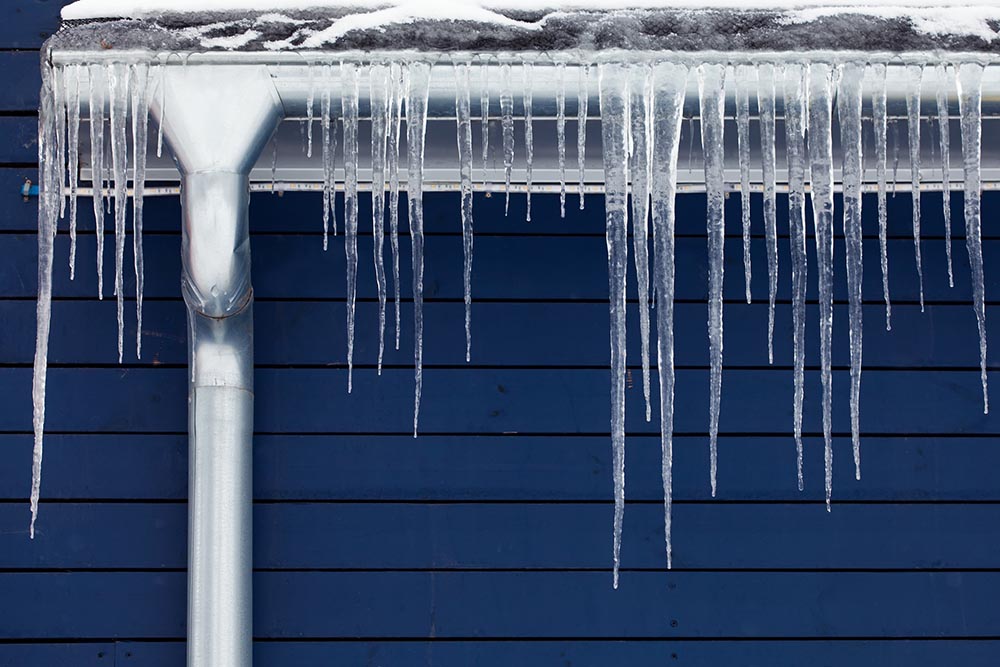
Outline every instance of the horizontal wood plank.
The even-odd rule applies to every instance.
[[[856,638],[995,638],[1000,616],[995,600],[1000,593],[1000,574],[983,572],[815,573],[626,572],[618,591],[613,590],[609,572],[258,572],[254,578],[254,634],[260,638],[585,638],[676,637],[709,638],[843,637]],[[179,638],[184,636],[186,579],[184,572],[83,572],[75,573],[0,573],[0,595],[6,600],[19,600],[19,612],[0,627],[0,638]]]
[[[36,49],[59,28],[59,13],[63,5],[70,3],[66,0],[12,0],[7,6],[7,20],[0,23],[0,48]]]
[[[260,501],[609,501],[612,493],[611,450],[609,436],[462,436],[422,435],[415,443],[411,436],[257,436],[254,442],[254,495]],[[835,438],[835,501],[949,501],[1000,502],[1000,492],[993,472],[1000,464],[1000,453],[993,438],[893,438],[863,437],[862,481],[853,480],[850,437]],[[42,492],[43,508],[51,500],[186,500],[188,444],[187,435],[48,435],[45,439],[45,461]],[[785,435],[773,437],[722,436],[719,441],[720,469],[719,501],[820,502],[824,499],[822,437],[805,438],[805,491],[797,491],[792,438]],[[662,502],[660,437],[651,435],[628,438],[626,463],[628,501]],[[704,436],[681,436],[674,439],[674,496],[679,501],[704,501],[711,498],[707,477],[707,444]],[[31,435],[0,435],[0,500],[27,503],[32,444]]]
[[[408,570],[497,569],[608,570],[613,508],[611,501],[599,504],[463,503],[446,504],[348,503],[264,503],[254,507],[254,567],[261,570],[308,569]],[[982,528],[1000,523],[1000,505],[847,504],[828,513],[822,503],[806,504],[677,504],[673,511],[674,567],[678,569],[746,570],[957,569],[997,569],[1000,534]],[[28,515],[23,503],[0,503],[0,569],[152,569],[186,567],[187,504],[60,503],[44,507],[33,541],[25,539]],[[628,506],[622,552],[622,568],[664,569],[663,507],[657,503]]]

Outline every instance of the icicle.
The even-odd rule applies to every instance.
[[[590,64],[580,67],[579,74],[578,107],[577,124],[577,146],[579,177],[579,209],[584,211],[585,203],[586,152],[586,140],[589,98]]]
[[[628,80],[626,66],[615,64],[601,64],[599,68],[599,80],[606,196],[606,237],[608,252],[610,303],[610,338],[612,383],[611,400],[611,425],[615,503],[613,545],[613,587],[618,588],[621,539],[625,493],[625,398],[626,376],[626,313],[628,186],[628,148],[627,144],[629,111]]]
[[[413,274],[415,370],[414,438],[417,434],[422,385],[423,331],[423,284],[424,262],[423,198],[423,168],[430,72],[428,63],[410,63],[406,107],[407,121],[408,175],[407,189],[408,193],[409,219],[412,249]]]
[[[887,245],[887,128],[886,95],[886,64],[875,64],[873,68],[875,75],[876,85],[873,94],[873,121],[875,140],[877,178],[880,257],[882,277],[883,295],[886,306],[886,331],[891,330],[891,308],[889,284]],[[895,174],[893,187],[895,191]]]
[[[136,339],[136,358],[141,360],[144,280],[143,232],[144,192],[147,152],[148,126],[148,96],[149,66],[143,62],[132,66],[132,95],[131,99],[133,154],[133,248],[136,285],[136,314],[137,318]]]
[[[89,104],[90,114],[91,160],[92,181],[95,191],[92,198],[96,229],[98,287],[98,298],[103,300],[104,216],[101,191],[104,180],[104,111],[107,80],[107,76],[103,65],[90,65],[90,95]]]
[[[38,225],[38,271],[37,328],[32,387],[34,443],[33,447],[30,504],[31,519],[29,531],[30,539],[34,538],[40,493],[44,432],[47,362],[51,315],[53,248],[59,205],[58,199],[59,191],[57,179],[61,179],[62,165],[57,163],[55,156],[55,139],[56,127],[53,88],[53,72],[46,53],[41,66],[42,83],[38,125],[39,131],[38,154],[40,179]]]
[[[66,91],[64,80],[64,67],[56,67],[53,71],[53,104],[55,112],[55,159],[59,167],[58,193],[59,203],[59,218],[65,217],[66,187],[66,181],[63,170],[67,163],[66,152],[66,128],[67,124]]]
[[[532,93],[533,77],[533,65],[529,61],[522,64],[523,72],[523,86],[524,126],[526,154],[526,222],[531,222],[531,194],[533,175],[533,122],[532,115],[533,97]]]
[[[631,73],[630,92],[630,103],[632,151],[630,169],[632,188],[632,219],[635,269],[638,288],[643,382],[646,421],[651,421],[649,354],[649,271],[648,246],[648,222],[650,187],[652,163],[652,134],[653,130],[652,107],[652,79],[650,69],[645,66],[636,66]]]
[[[762,155],[762,171],[764,186],[764,198],[763,205],[768,264],[769,288],[768,332],[768,356],[769,364],[773,364],[773,340],[776,296],[778,284],[778,261],[776,211],[775,105],[775,93],[774,66],[770,64],[761,64],[758,70],[758,105],[759,109]]]
[[[509,210],[511,175],[514,156],[514,135],[513,102],[511,75],[511,64],[506,62],[501,65],[502,83],[500,100],[503,141],[505,177],[505,216]]]
[[[472,178],[472,139],[469,64],[456,64],[456,78],[457,84],[456,99],[457,137],[461,182],[461,212],[464,259],[464,289],[466,348],[466,362],[471,361],[471,286],[473,255],[473,219],[472,215],[473,203]],[[525,103],[530,107],[529,97]]]
[[[505,63],[499,67],[501,73],[500,106],[500,123],[503,129],[503,164],[506,200],[504,203],[503,212],[505,216],[510,208],[510,172],[514,165],[514,96],[511,91],[510,70],[510,63]]]
[[[920,225],[920,171],[921,167],[920,152],[920,118],[921,82],[923,67],[919,65],[908,65],[906,69],[907,86],[906,101],[908,124],[908,138],[911,178],[911,187],[913,207],[912,214],[915,259],[918,277],[920,308],[924,312],[923,278],[921,254]]]
[[[371,68],[370,83],[371,121],[372,200],[374,249],[373,254],[379,305],[379,346],[377,366],[378,374],[381,375],[384,350],[384,335],[386,316],[387,289],[383,254],[384,238],[386,158],[388,135],[390,93],[389,88],[389,69],[383,65],[376,65]]]
[[[130,97],[128,87],[128,66],[124,64],[113,64],[109,74],[110,112],[112,162],[115,208],[115,283],[114,292],[117,302],[118,342],[118,361],[122,364],[123,356],[124,310],[124,290],[123,275],[127,204],[127,179],[128,153],[126,124]]]
[[[488,191],[489,179],[489,128],[490,92],[488,82],[489,65],[488,60],[485,59],[480,67],[481,81],[480,103],[481,105],[481,129],[482,151],[483,173],[483,189]]]
[[[674,230],[678,148],[687,76],[686,66],[669,63],[656,65],[653,74],[653,153],[651,187],[654,260],[653,280],[657,295],[657,345],[660,393],[662,471],[665,516],[664,523],[668,569],[672,568],[672,492],[674,388],[673,312],[674,308]]]
[[[988,414],[988,395],[986,365],[986,343],[985,296],[981,230],[981,109],[983,66],[976,63],[966,63],[959,67],[957,79],[962,135],[963,161],[965,177],[964,208],[966,227],[966,247],[969,254],[975,311],[978,326],[981,363],[981,379],[983,390],[984,414]]]
[[[308,69],[309,73],[309,86],[306,104],[307,108],[306,128],[307,136],[307,147],[306,151],[307,158],[312,158],[313,148],[313,133],[314,113],[315,91],[314,68],[311,64]]]
[[[724,141],[725,65],[702,65],[699,69],[699,91],[702,140],[705,156],[709,269],[708,333],[711,365],[710,380],[710,477],[712,496],[716,496],[717,478],[717,441],[721,399],[723,348],[723,296],[725,228],[724,217]]]
[[[80,87],[81,65],[71,65],[64,74],[64,78],[67,88],[66,100],[68,112],[68,147],[69,199],[70,220],[69,224],[70,244],[69,264],[71,281],[75,279],[75,265],[78,210],[79,164],[79,138],[81,113],[80,104],[81,100]]]
[[[850,407],[851,415],[852,440],[856,480],[861,479],[859,425],[861,372],[862,368],[862,283],[863,273],[862,186],[864,177],[862,147],[862,86],[865,66],[852,63],[842,66],[839,92],[837,98],[843,156],[843,190],[847,277],[849,302],[851,379]]]
[[[401,302],[400,289],[399,240],[398,236],[399,220],[398,212],[400,193],[399,163],[402,105],[403,101],[402,70],[398,63],[391,63],[390,68],[390,89],[387,157],[390,183],[389,204],[390,236],[392,256],[395,314],[395,349],[399,351],[400,341],[400,308]]]
[[[794,378],[793,421],[796,447],[798,487],[800,491],[804,488],[803,471],[802,419],[804,389],[805,339],[806,318],[805,303],[808,269],[806,245],[805,190],[806,151],[805,147],[806,91],[808,83],[808,70],[801,64],[790,64],[785,68],[784,100],[789,197],[790,251],[791,256]]]
[[[831,114],[832,96],[832,74],[829,65],[815,64],[810,67],[808,112],[809,116],[809,132],[810,180],[817,258],[818,287],[820,318],[820,342],[823,421],[826,501],[829,512],[832,490],[832,370],[833,294],[833,180]]]
[[[949,287],[954,287],[952,256],[952,238],[950,196],[950,128],[949,91],[951,78],[946,65],[940,64],[937,68],[939,82],[937,87],[936,98],[938,117],[939,136],[942,170],[942,186],[946,257]]]
[[[557,66],[558,86],[556,94],[556,102],[557,146],[560,186],[560,217],[565,219],[566,189],[566,135],[565,131],[566,123],[565,106],[566,98],[565,63],[559,62]]]
[[[166,65],[162,65],[157,68],[159,72],[159,84],[160,100],[159,104],[160,112],[160,116],[158,126],[157,149],[157,158],[162,157],[163,139],[164,134],[163,132],[164,120],[166,113],[166,87],[165,83],[166,69]]]
[[[358,151],[359,75],[356,65],[349,62],[341,63],[342,99],[342,111],[344,127],[345,207],[345,247],[347,282],[347,331],[348,393],[352,390],[358,256],[357,242],[358,222]]]
[[[751,304],[751,260],[750,171],[751,148],[750,143],[750,93],[756,78],[756,70],[750,65],[741,65],[736,68],[736,87],[737,121],[741,183],[741,212],[742,216],[745,295],[747,303]]]
[[[897,192],[899,159],[899,147],[900,141],[898,125],[898,119],[893,118],[890,123],[893,147],[893,158],[892,181],[891,187],[893,198],[895,198]]]
[[[323,67],[323,74],[320,109],[321,119],[322,142],[323,188],[322,200],[323,214],[323,230],[322,243],[324,252],[328,250],[328,240],[331,215],[335,216],[334,199],[335,195],[334,156],[335,148],[333,144],[335,133],[332,126],[332,68],[329,64]]]

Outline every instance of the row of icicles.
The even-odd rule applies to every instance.
[[[788,175],[794,347],[794,432],[799,486],[802,490],[802,412],[804,389],[807,265],[805,203],[808,182],[813,205],[818,281],[826,501],[829,510],[832,488],[832,372],[834,167],[832,133],[835,104],[841,135],[851,366],[851,424],[856,478],[860,479],[859,413],[862,348],[862,191],[865,179],[862,151],[863,82],[868,69],[875,82],[871,101],[876,153],[879,233],[887,329],[891,316],[887,267],[887,155],[886,64],[839,64],[685,65],[668,61],[645,64],[608,63],[597,66],[605,175],[612,377],[611,411],[614,481],[614,584],[617,588],[624,500],[626,350],[625,325],[629,219],[638,287],[645,414],[650,421],[650,310],[656,311],[667,566],[672,567],[671,528],[673,395],[674,216],[679,142],[689,75],[697,76],[706,189],[709,267],[710,433],[710,484],[715,496],[723,350],[724,188],[724,116],[726,75],[734,77],[741,184],[746,297],[750,303],[750,101],[756,86],[762,154],[763,200],[769,293],[768,358],[772,361],[777,268],[775,117],[778,95],[782,95]],[[104,208],[114,201],[115,259],[119,362],[123,353],[123,275],[128,180],[133,181],[133,238],[137,317],[136,355],[141,356],[142,304],[142,210],[149,100],[164,67],[138,62],[103,65],[44,66],[39,147],[40,176],[38,332],[33,389],[35,441],[31,495],[32,537],[40,487],[54,240],[59,219],[69,214],[70,276],[74,277],[82,76],[87,68],[93,183],[108,188],[93,200],[97,238],[99,294],[103,298]],[[401,124],[406,117],[408,214],[412,247],[415,338],[414,435],[417,430],[422,385],[423,217],[422,209],[423,155],[431,65],[425,62],[311,67],[304,150],[312,157],[314,124],[318,119],[322,134],[324,250],[330,225],[337,234],[335,202],[338,110],[343,128],[344,217],[347,270],[348,392],[351,388],[357,270],[359,81],[370,85],[372,190],[388,194],[373,198],[374,259],[379,300],[379,374],[383,356],[388,282],[383,257],[386,207],[388,212],[395,311],[395,346],[400,338],[399,219]],[[980,225],[981,64],[970,63],[951,68],[937,64],[942,85],[936,90],[949,281],[952,285],[949,194],[949,98],[957,93],[961,116],[966,234],[980,342],[984,411],[987,407],[985,305]],[[472,63],[454,63],[464,262],[466,360],[471,358],[471,287],[473,243],[473,153],[470,74]],[[923,66],[905,67],[915,253],[923,306],[920,242],[920,106]],[[504,62],[499,103],[508,204],[515,148],[513,68]],[[577,134],[580,200],[583,209],[587,106],[594,68],[583,62],[578,69]],[[566,66],[557,63],[559,84],[556,100],[561,216],[566,209]],[[529,221],[532,174],[532,64],[524,63],[522,87]],[[488,173],[490,96],[484,84],[481,95],[483,173]],[[110,128],[110,167],[105,164],[105,131]],[[653,254],[648,254],[650,220]],[[169,100],[159,101],[166,114]],[[155,145],[162,151],[162,132]]]

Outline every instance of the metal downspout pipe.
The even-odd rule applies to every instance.
[[[265,67],[200,65],[167,68],[165,96],[155,95],[151,110],[161,127],[181,174],[183,225],[182,256],[183,264],[182,287],[189,322],[189,510],[187,660],[188,667],[249,667],[252,663],[252,498],[253,370],[253,299],[248,218],[250,171],[283,116],[283,106]],[[168,109],[159,108],[159,99],[169,99]]]

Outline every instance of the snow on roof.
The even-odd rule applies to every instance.
[[[854,8],[854,12],[869,13],[883,17],[888,13],[895,16],[911,14],[914,9],[936,9],[949,8],[949,14],[981,13],[986,10],[1000,11],[995,2],[962,0],[898,0],[888,3],[877,0],[572,0],[404,0],[395,2],[386,0],[78,0],[62,9],[62,19],[67,20],[106,18],[141,18],[168,13],[299,11],[330,9],[343,10],[348,9],[365,10],[399,8],[419,18],[434,19],[480,10],[493,11],[540,11],[659,9],[719,9],[748,10],[759,9],[790,10],[819,9],[836,12],[843,8]]]

